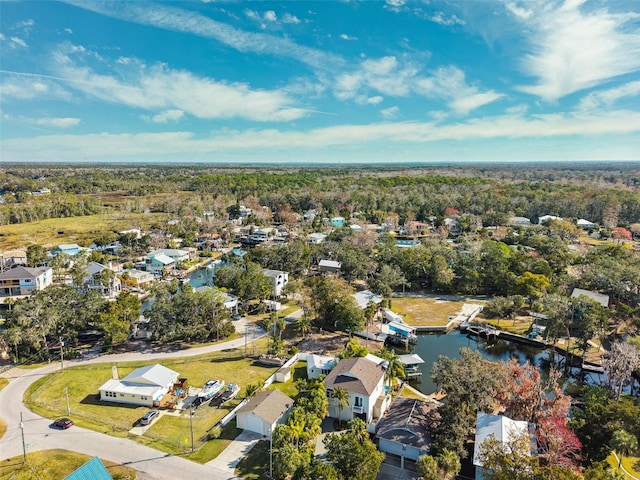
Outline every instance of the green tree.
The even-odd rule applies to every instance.
[[[331,392],[330,396],[335,402],[339,412],[339,422],[342,423],[342,413],[343,409],[349,406],[350,394],[344,388],[340,387],[335,387],[333,391]]]
[[[347,431],[343,434],[329,433],[323,441],[327,450],[327,460],[338,472],[343,478],[353,480],[374,480],[378,474],[380,467],[385,456],[366,435],[366,424],[360,419],[356,419],[349,422]],[[363,430],[365,434],[364,439],[362,434]]]
[[[400,361],[400,357],[396,353],[394,349],[389,350],[385,348],[383,348],[380,353],[380,357],[386,360],[385,374],[385,378],[389,387],[389,391],[391,391],[395,379],[399,377],[405,379],[404,364]]]
[[[367,348],[359,343],[355,338],[350,338],[344,349],[337,357],[341,359],[359,357],[364,357],[370,352]]]
[[[45,248],[40,245],[29,245],[26,251],[27,259],[27,263],[29,267],[35,267],[40,266],[46,263],[48,258],[48,253]]]
[[[292,478],[292,480],[341,480],[341,478],[338,474],[337,470],[332,466],[316,459],[312,459],[310,463],[302,465],[296,469],[295,473]]]
[[[428,455],[421,456],[418,460],[417,465],[417,470],[420,476],[425,480],[451,480],[457,475],[461,468],[460,458],[455,453],[445,449],[441,454],[435,457]]]
[[[611,439],[610,446],[617,453],[619,458],[618,465],[618,469],[620,469],[623,457],[628,456],[633,453],[638,449],[638,439],[633,435],[623,430],[614,431]]]

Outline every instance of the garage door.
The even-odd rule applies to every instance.
[[[267,430],[264,426],[264,422],[258,416],[251,414],[238,415],[239,427],[264,435],[268,434]]]

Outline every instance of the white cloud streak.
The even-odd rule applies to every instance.
[[[75,60],[76,56],[92,55],[82,47],[65,44],[54,55],[54,66],[57,76],[66,79],[68,85],[88,95],[104,101],[147,110],[179,110],[199,118],[205,119],[238,117],[258,121],[288,121],[306,116],[307,112],[302,109],[292,108],[293,100],[280,91],[252,90],[248,85],[239,83],[228,84],[203,77],[196,76],[187,71],[173,70],[163,65],[153,65],[149,66],[137,61],[130,61],[125,64],[117,63],[123,69],[111,75],[99,74],[90,68],[79,64]]]
[[[639,96],[640,94],[640,81],[633,81],[614,88],[590,93],[580,101],[579,108],[583,110],[591,110],[602,107],[609,107],[621,99]]]
[[[26,158],[124,158],[139,156],[150,158],[160,155],[209,154],[213,152],[237,152],[256,151],[268,159],[269,152],[280,149],[311,149],[400,143],[406,145],[413,144],[417,145],[452,140],[466,142],[481,139],[559,139],[578,136],[588,138],[640,132],[640,112],[621,110],[594,115],[582,113],[538,115],[526,117],[519,115],[505,115],[494,117],[485,117],[446,125],[430,122],[383,123],[366,125],[341,125],[304,131],[285,132],[272,129],[239,131],[226,130],[214,132],[208,137],[200,138],[189,132],[145,133],[133,134],[48,135],[25,139],[9,139],[2,143],[2,155],[14,161]]]
[[[522,66],[525,73],[538,79],[535,84],[520,86],[520,90],[548,101],[553,101],[575,92],[601,84],[611,79],[640,69],[640,30],[635,23],[640,17],[637,13],[612,13],[604,8],[588,11],[583,0],[568,0],[561,4],[537,3],[528,2],[521,7],[512,2],[506,4],[508,11],[526,27],[522,30],[529,33],[530,52],[522,60]]]
[[[78,118],[69,117],[61,118],[52,118],[47,117],[35,119],[33,123],[38,125],[45,126],[60,128],[68,128],[76,126],[82,121]]]

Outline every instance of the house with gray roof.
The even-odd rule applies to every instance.
[[[609,308],[609,303],[610,297],[607,295],[591,291],[578,288],[574,288],[571,294],[571,298],[579,298],[580,296],[584,296],[590,299],[606,308]]]
[[[366,358],[349,358],[340,360],[323,381],[329,401],[329,416],[347,421],[356,418],[360,418],[369,424],[373,422],[375,418],[380,418],[390,404],[391,398],[385,390],[385,371],[382,364],[378,364]],[[336,387],[341,387],[349,393],[349,404],[341,409],[336,400],[331,397]]]
[[[17,267],[0,273],[0,297],[9,297],[30,295],[37,290],[42,290],[53,283],[53,270],[49,267],[37,267],[33,268],[29,267],[19,266]]]
[[[252,431],[264,436],[269,436],[278,424],[284,423],[287,419],[290,409],[295,401],[278,389],[261,391],[253,397],[249,402],[238,410],[236,417],[237,426],[242,429]]]
[[[402,469],[406,459],[417,461],[420,456],[429,454],[433,438],[433,434],[440,422],[440,416],[438,412],[439,402],[398,397],[391,405],[388,410],[376,425],[376,435],[379,450],[400,459]]]
[[[100,396],[100,400],[105,401],[138,405],[142,405],[150,407],[157,405],[164,396],[171,390],[178,379],[178,373],[160,364],[155,364],[136,369],[124,378],[120,379],[113,378],[108,380],[99,388]]]

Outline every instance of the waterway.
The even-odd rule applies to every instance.
[[[463,346],[480,353],[483,358],[492,361],[505,361],[516,357],[520,363],[529,362],[547,372],[550,364],[554,358],[549,358],[553,353],[534,348],[516,344],[512,342],[501,340],[491,342],[464,334],[457,331],[453,331],[447,334],[430,334],[418,335],[418,342],[409,353],[417,353],[426,363],[420,365],[422,374],[418,381],[410,381],[411,385],[427,395],[437,391],[436,385],[431,381],[430,376],[433,365],[441,355],[451,358],[459,358],[459,351]],[[600,379],[598,375],[589,374],[585,379],[588,383],[599,383]],[[580,373],[578,369],[571,369],[569,376],[578,377]],[[561,358],[556,355],[555,359]]]

